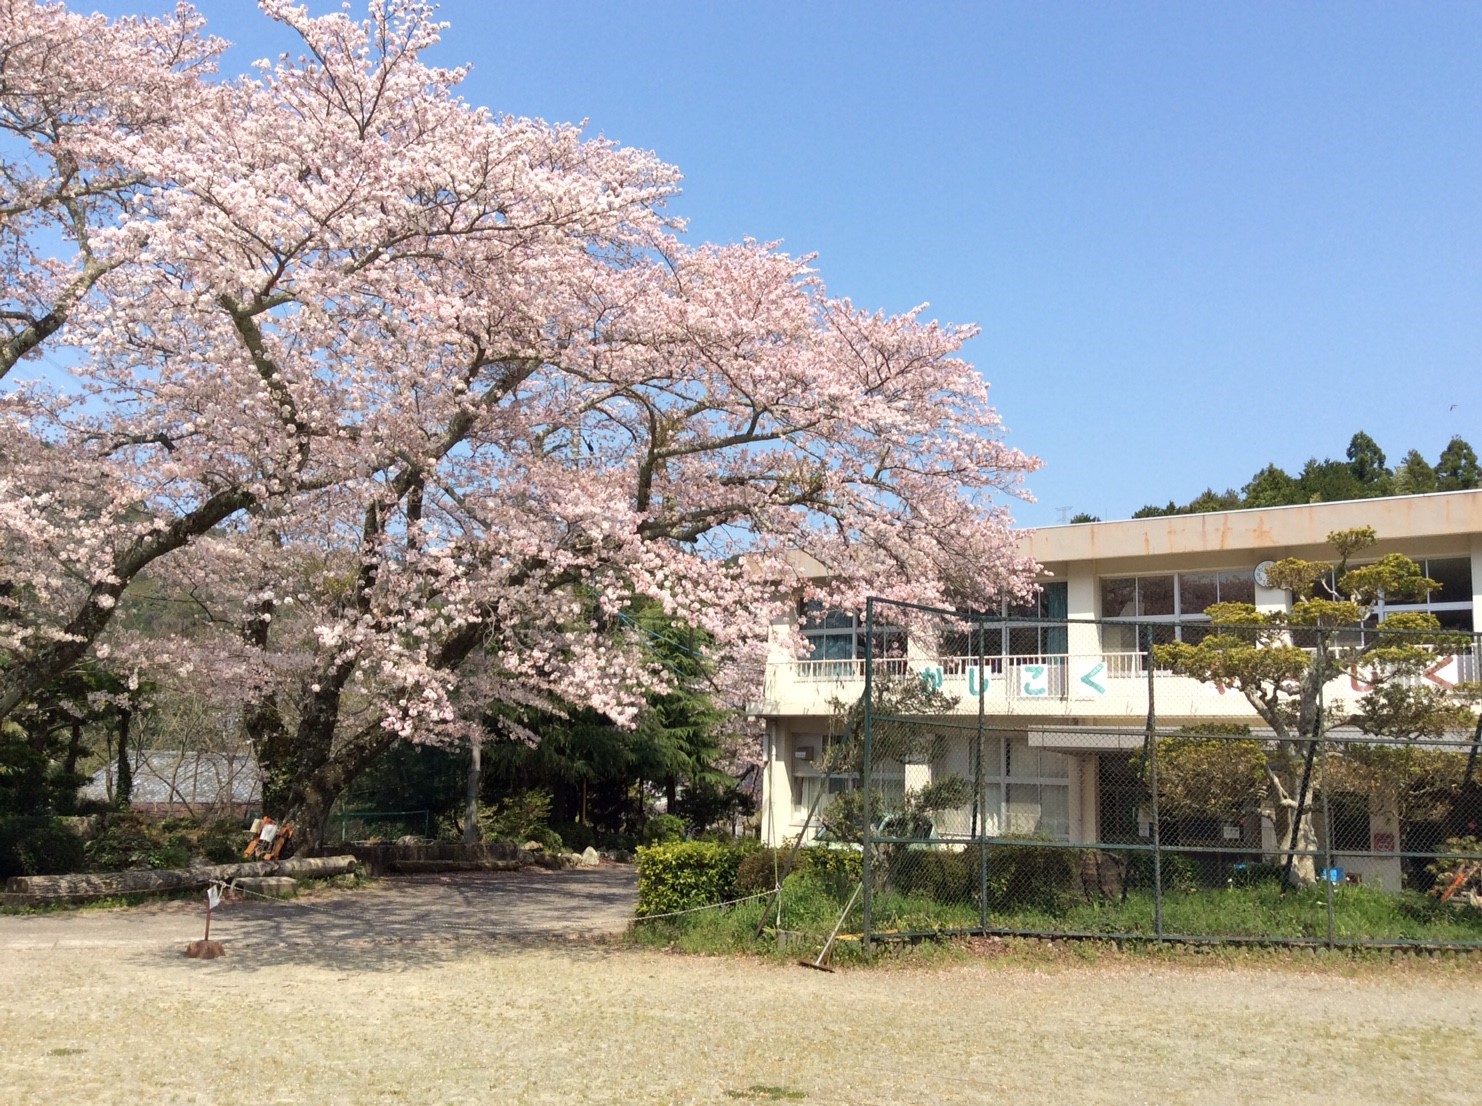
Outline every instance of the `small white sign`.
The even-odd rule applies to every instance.
[[[1049,693],[1049,669],[1047,665],[1037,664],[1020,665],[1021,686],[1021,694],[1026,697],[1046,697]]]
[[[985,696],[989,693],[990,689],[991,674],[990,670],[972,666],[967,669],[967,685],[969,695],[974,697]]]
[[[1073,681],[1071,685],[1073,697],[1077,699],[1093,699],[1107,694],[1107,666],[1103,658],[1083,658],[1078,660],[1073,671]]]
[[[1441,659],[1424,673],[1424,678],[1439,687],[1450,690],[1460,679],[1460,670],[1457,658],[1452,655]]]
[[[206,896],[207,898],[208,910],[213,910],[221,903],[221,893],[218,886],[213,885],[207,889]]]

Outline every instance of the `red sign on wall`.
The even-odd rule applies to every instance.
[[[1395,834],[1387,832],[1377,832],[1372,835],[1373,847],[1374,852],[1395,852]]]

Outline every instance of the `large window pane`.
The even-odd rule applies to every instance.
[[[1237,602],[1254,604],[1255,600],[1253,572],[1221,572],[1219,576],[1219,602]]]
[[[792,776],[794,797],[792,802],[796,812],[802,812],[811,808],[816,796],[821,781],[818,776]]]
[[[1471,610],[1442,610],[1433,612],[1442,629],[1469,633],[1473,631],[1473,615]]]
[[[1219,589],[1219,579],[1216,573],[1187,573],[1179,575],[1178,581],[1180,614],[1184,616],[1202,614],[1207,608],[1220,600]]]
[[[1006,608],[1006,617],[1011,620],[1028,619],[1034,619],[1042,617],[1041,602],[1040,596],[1023,603],[1009,603]]]
[[[982,738],[983,760],[983,774],[987,777],[1001,777],[1003,773],[1003,737],[989,735]]]
[[[984,803],[981,822],[981,831],[987,835],[998,835],[1005,832],[1002,805],[1002,789],[1000,784],[987,784],[984,790]]]
[[[1202,641],[1207,637],[1216,632],[1211,622],[1201,620],[1190,622],[1181,622],[1178,628],[1178,640],[1192,644],[1196,644]]]
[[[834,633],[816,633],[807,635],[812,646],[809,658],[813,660],[853,660],[855,655],[854,633],[850,632],[844,634]]]
[[[1104,652],[1113,653],[1133,653],[1142,651],[1136,628],[1131,625],[1123,626],[1105,625],[1100,628]]]
[[[1022,626],[1011,626],[1008,631],[1008,654],[1014,656],[1038,656],[1044,652],[1042,644],[1040,627]]]
[[[1068,786],[1059,785],[1012,784],[1007,788],[1006,823],[1005,832],[1009,834],[1065,839],[1069,836],[1068,817]]]
[[[1129,618],[1137,616],[1136,580],[1132,578],[1109,578],[1102,581],[1102,617],[1107,618]]]
[[[1023,836],[1034,836],[1038,833],[1040,818],[1040,809],[1038,789],[1035,785],[1011,785],[1007,788],[1008,796],[1006,807],[1005,832],[1010,835]]]
[[[1138,614],[1144,616],[1167,616],[1175,614],[1174,579],[1173,575],[1141,577],[1137,579],[1138,591]]]
[[[1042,785],[1039,789],[1041,816],[1039,827],[1040,834],[1059,840],[1069,840],[1069,787],[1064,785]]]
[[[1469,603],[1473,600],[1470,558],[1437,558],[1424,561],[1425,574],[1443,586],[1430,594],[1429,603]]]
[[[1028,745],[1027,741],[1016,740],[1010,743],[1009,778],[1014,779],[1043,778],[1068,779],[1068,760],[1065,754]]]

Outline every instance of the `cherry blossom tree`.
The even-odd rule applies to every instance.
[[[230,521],[348,481],[383,478],[427,447],[420,434],[429,404],[451,405],[446,450],[502,385],[450,379],[418,392],[424,350],[466,342],[464,374],[518,379],[521,327],[534,334],[571,258],[641,248],[663,225],[657,212],[677,176],[650,156],[583,139],[574,129],[516,120],[495,121],[450,94],[460,73],[424,67],[415,56],[438,32],[422,4],[379,5],[365,27],[342,15],[314,21],[284,2],[263,8],[302,33],[309,58],[221,84],[205,79],[216,44],[199,37],[200,20],[185,8],[170,22],[82,19],[57,6],[13,0],[5,7],[7,156],[6,244],[20,274],[6,290],[12,358],[64,345],[79,359],[70,388],[24,381],[4,393],[3,455],[6,619],[0,644],[11,656],[0,684],[0,716],[79,659],[107,626],[124,588],[151,563]],[[509,295],[496,311],[459,327],[460,281],[501,283]],[[60,239],[72,248],[69,259],[42,255]]]
[[[830,602],[859,604],[869,594],[926,602],[1023,597],[1031,579],[999,502],[1036,463],[1004,443],[982,379],[958,354],[971,329],[864,311],[829,295],[810,263],[766,243],[691,246],[665,208],[680,179],[673,167],[563,126],[493,116],[456,98],[461,71],[430,68],[419,57],[440,32],[426,4],[384,0],[361,22],[343,13],[316,18],[280,0],[260,5],[301,36],[306,54],[221,82],[208,69],[219,49],[187,9],[167,25],[78,19],[57,7],[10,0],[10,35],[22,24],[47,58],[73,56],[45,43],[95,38],[136,62],[125,99],[146,123],[133,124],[103,86],[82,107],[5,84],[8,112],[79,118],[76,159],[113,190],[80,200],[87,225],[55,215],[50,232],[18,230],[51,291],[11,295],[14,341],[51,311],[59,323],[20,353],[63,342],[77,362],[67,383],[5,379],[0,422],[0,717],[84,657],[122,651],[156,668],[204,671],[238,708],[269,778],[267,806],[313,832],[337,794],[388,742],[476,738],[489,701],[578,704],[629,724],[645,695],[666,691],[670,677],[625,616],[639,602],[701,630],[737,700],[756,676],[768,624],[797,588]],[[151,595],[190,605],[198,619],[176,636],[142,632],[113,617],[146,583]],[[35,194],[66,191],[66,157],[17,152],[9,176],[35,175]],[[831,574],[822,586],[796,577],[798,551],[820,560]],[[53,261],[43,250],[60,236],[74,256]]]

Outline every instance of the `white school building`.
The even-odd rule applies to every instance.
[[[1130,619],[1167,626],[1164,640],[1197,632],[1205,608],[1217,601],[1250,602],[1267,611],[1285,608],[1290,593],[1264,586],[1264,565],[1289,557],[1332,561],[1328,533],[1368,526],[1378,532],[1380,543],[1357,559],[1372,560],[1394,551],[1412,557],[1441,587],[1425,601],[1379,610],[1381,617],[1397,609],[1428,610],[1447,628],[1475,633],[1482,602],[1482,489],[1400,497],[1057,526],[1024,535],[1022,551],[1042,565],[1039,599],[1030,613],[1044,625],[1020,622],[994,629],[982,645],[922,647],[908,631],[876,628],[875,656],[902,671],[922,676],[958,698],[959,728],[919,763],[897,764],[899,792],[914,790],[949,772],[962,773],[967,730],[978,722],[980,693],[989,737],[984,755],[982,831],[990,835],[1036,835],[1074,842],[1129,840],[1148,832],[1145,813],[1115,790],[1101,762],[1127,764],[1127,752],[1141,746],[1148,708],[1149,676],[1132,626],[1077,624],[1076,620]],[[799,835],[819,789],[850,787],[849,777],[825,779],[818,769],[838,702],[855,702],[863,692],[867,646],[863,613],[828,612],[803,630],[811,650],[804,659],[789,656],[780,630],[760,700],[749,709],[765,721],[761,837],[771,845]],[[1226,721],[1263,728],[1243,696],[1165,672],[1152,675],[1159,729]],[[1394,852],[1403,846],[1402,827],[1382,810],[1366,812],[1367,824],[1345,832],[1350,847]],[[1347,868],[1364,881],[1398,887],[1398,862],[1354,857]],[[1449,683],[1478,679],[1476,646],[1440,667],[1432,679]],[[1271,845],[1270,825],[1242,830],[1215,826],[1210,833],[1242,838],[1254,848]],[[966,812],[948,813],[938,827],[945,833],[967,833]],[[1356,683],[1332,689],[1331,699],[1364,693]]]

